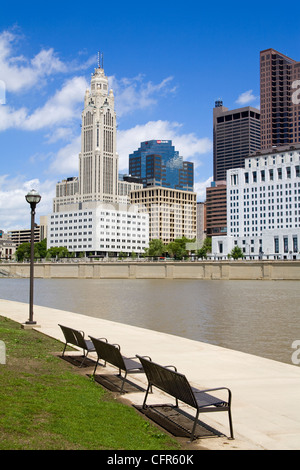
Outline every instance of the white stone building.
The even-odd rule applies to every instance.
[[[48,217],[48,248],[64,246],[71,252],[78,253],[84,252],[93,255],[116,255],[120,252],[142,254],[149,243],[149,218],[148,214],[142,214],[138,212],[137,208],[133,206],[117,209],[113,206],[109,204],[83,204],[77,209],[69,210],[62,212],[54,213]]]
[[[221,237],[212,237],[212,258],[217,259],[227,258],[233,247],[237,245],[242,249],[245,258],[256,259],[295,259],[299,258],[300,242],[300,144],[289,147],[272,149],[272,151],[258,152],[245,160],[245,168],[227,170],[227,236]]]

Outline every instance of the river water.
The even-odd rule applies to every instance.
[[[64,310],[167,333],[232,349],[291,364],[291,357],[294,351],[291,344],[296,340],[300,340],[300,281],[278,281],[170,280],[154,280],[64,279],[36,279],[34,287],[34,303],[40,305]],[[29,280],[0,278],[0,298],[28,303],[29,293]]]

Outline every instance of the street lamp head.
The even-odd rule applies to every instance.
[[[35,205],[39,203],[41,199],[41,198],[40,194],[36,191],[32,189],[33,190],[29,191],[27,195],[25,196],[26,200],[29,204],[33,204]]]

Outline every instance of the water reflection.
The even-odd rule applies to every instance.
[[[291,364],[292,342],[300,337],[299,317],[300,311],[300,295],[298,289],[299,281],[231,281],[177,280],[102,280],[36,279],[35,284],[35,304],[42,305],[151,329],[250,353]],[[29,283],[27,279],[4,279],[0,280],[0,298],[28,302]]]

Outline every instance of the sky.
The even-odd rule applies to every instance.
[[[114,92],[117,117],[117,147],[120,173],[128,173],[128,157],[145,139],[171,140],[184,160],[194,162],[194,186],[198,201],[205,201],[205,188],[211,184],[213,172],[213,108],[216,100],[222,99],[225,106],[231,109],[249,105],[259,108],[259,52],[271,47],[300,62],[300,30],[298,26],[300,7],[296,2],[285,9],[283,2],[271,1],[257,2],[215,1],[210,3],[193,0],[179,1],[123,1],[107,2],[90,0],[87,4],[78,1],[26,2],[17,0],[12,3],[2,3],[0,21],[0,227],[3,231],[30,227],[30,209],[25,199],[26,193],[31,189],[38,190],[43,198],[37,208],[36,222],[40,215],[51,214],[56,182],[71,176],[78,176],[78,156],[80,149],[80,126],[84,95],[97,62],[98,51],[102,52],[105,73]]]

